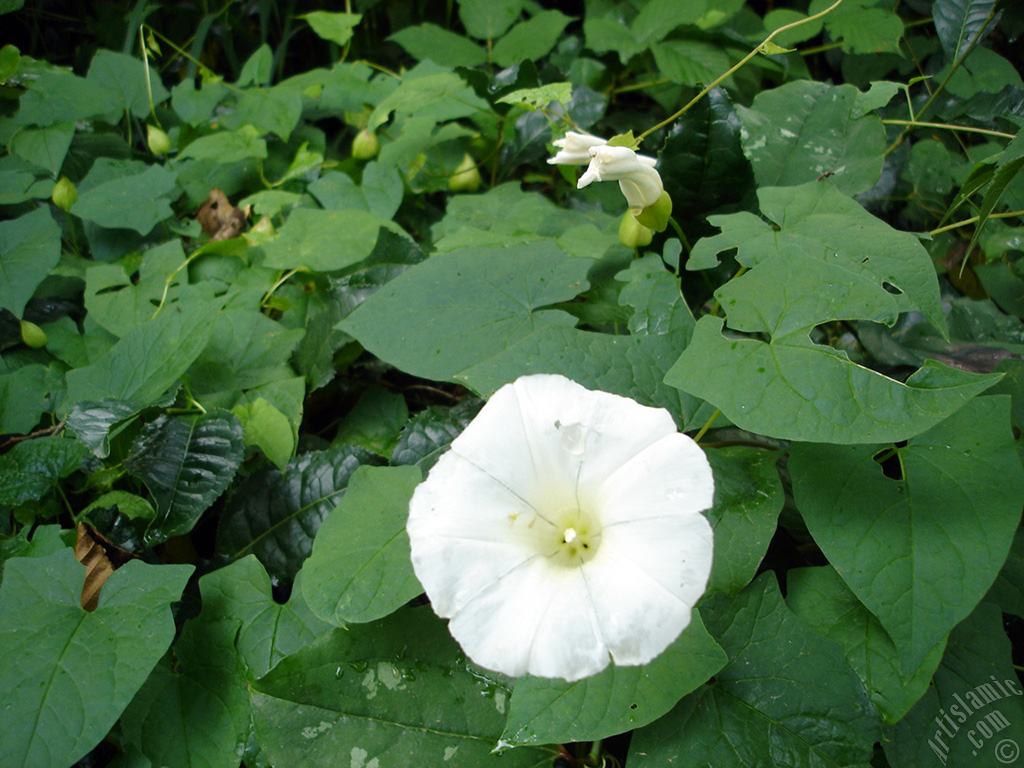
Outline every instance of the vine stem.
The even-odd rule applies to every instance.
[[[709,84],[681,109],[665,120],[640,134],[636,139],[637,143],[653,132],[673,122],[684,114],[714,88],[744,66],[759,53],[779,34],[799,26],[823,17],[839,6],[844,0],[836,0],[832,5],[818,13],[780,27],[770,34],[757,46],[736,64]]]
[[[720,409],[716,408],[704,425],[694,437],[694,442],[699,442],[700,440],[710,428],[721,413]]]
[[[983,134],[1002,138],[1011,139],[1015,138],[1015,135],[993,130],[940,123],[924,122],[913,120],[883,119],[882,124],[901,125],[912,127],[927,127]]]
[[[931,231],[928,234],[932,236],[957,228],[976,223],[981,220],[981,216],[975,216],[965,220],[944,226]],[[989,214],[988,219],[1000,218],[1017,217],[1024,217],[1024,210]]]

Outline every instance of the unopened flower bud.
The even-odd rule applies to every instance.
[[[367,160],[376,156],[380,149],[380,144],[376,133],[364,129],[359,131],[353,140],[351,152],[353,158],[361,160]]]
[[[629,248],[637,248],[649,245],[652,241],[653,233],[651,229],[641,224],[633,214],[627,211],[622,218],[618,232],[619,241],[623,245]]]
[[[78,197],[77,191],[73,184],[65,177],[62,176],[55,186],[52,193],[52,200],[55,205],[63,211],[68,212],[77,201]]]
[[[672,212],[672,201],[668,193],[663,191],[658,199],[655,203],[644,208],[636,217],[641,224],[655,231],[661,232],[665,230]]]
[[[453,174],[448,181],[449,190],[457,192],[474,192],[481,186],[482,179],[475,161],[469,154],[465,154],[463,159]]]
[[[42,348],[49,342],[46,333],[37,325],[29,321],[21,320],[20,322],[22,339],[26,345],[32,348]]]
[[[151,125],[147,125],[147,143],[150,150],[154,155],[163,155],[170,151],[171,147],[171,142],[169,137],[166,132],[155,126]]]

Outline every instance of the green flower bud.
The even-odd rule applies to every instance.
[[[43,348],[48,342],[48,338],[44,331],[37,325],[31,322],[24,320],[20,321],[22,339],[26,345],[32,348]]]
[[[171,147],[171,142],[169,137],[164,131],[157,127],[152,125],[147,125],[147,141],[150,151],[155,155],[163,155],[170,151]]]
[[[68,212],[78,199],[77,191],[73,184],[65,177],[62,176],[55,186],[52,193],[52,200],[55,205],[63,211]]]
[[[380,143],[376,133],[363,129],[357,134],[353,140],[351,153],[353,158],[361,160],[367,160],[376,156],[380,149]]]
[[[481,185],[482,179],[475,161],[469,154],[465,154],[463,159],[453,174],[448,180],[448,186],[451,191],[460,192],[475,192]]]
[[[623,245],[629,248],[636,248],[646,246],[651,243],[653,236],[652,230],[640,223],[632,213],[627,212],[622,218],[618,232],[619,241]]]
[[[645,208],[636,217],[641,224],[655,231],[660,232],[665,230],[672,212],[672,201],[667,192],[663,192],[658,200],[653,204]]]

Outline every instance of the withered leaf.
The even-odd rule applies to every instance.
[[[203,203],[198,212],[196,217],[200,224],[204,233],[210,235],[213,241],[227,240],[236,237],[246,228],[247,218],[251,209],[251,205],[241,209],[233,206],[225,194],[219,189],[213,188],[210,192],[208,200]]]
[[[115,570],[133,557],[130,553],[120,549],[90,526],[80,522],[77,528],[77,539],[74,550],[75,556],[86,568],[86,576],[81,595],[81,607],[90,612],[97,608],[99,596],[104,583]]]

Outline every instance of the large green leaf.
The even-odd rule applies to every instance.
[[[238,621],[226,620],[212,622],[197,619],[187,622],[173,649],[153,671],[122,716],[121,725],[126,739],[156,766],[188,766],[196,768],[236,768],[250,730],[248,691],[233,644],[239,628]]]
[[[178,599],[193,566],[151,566],[135,559],[119,569],[105,582],[96,611],[86,612],[80,605],[85,569],[68,549],[42,558],[16,558],[7,562],[0,597],[0,712],[0,764],[28,768],[66,768],[92,749],[108,732],[175,636],[170,604]]]
[[[237,418],[228,412],[213,410],[197,416],[161,416],[146,426],[133,444],[125,463],[127,471],[144,482],[155,498],[158,515],[144,535],[145,543],[150,546],[191,530],[201,515],[229,486],[243,458],[243,429]]]
[[[710,217],[710,223],[722,229],[721,234],[701,239],[693,248],[686,269],[697,270],[714,267],[722,253],[736,247],[736,261],[752,269],[773,257],[786,271],[773,281],[770,273],[752,282],[766,281],[773,292],[770,302],[749,298],[745,303],[746,314],[765,312],[776,317],[797,316],[806,327],[832,319],[847,319],[839,312],[845,303],[862,315],[869,310],[889,318],[893,304],[899,311],[919,310],[943,334],[946,327],[941,305],[937,280],[930,256],[913,234],[896,231],[826,182],[814,182],[793,188],[767,188],[758,190],[759,205],[767,222],[749,213],[742,213]],[[733,324],[734,309],[722,303],[730,318],[730,327],[775,332],[775,322]],[[799,273],[804,264],[817,271],[820,297],[816,297],[810,275],[802,279]],[[787,285],[792,278],[801,279],[802,290],[789,292]],[[797,321],[788,319],[784,330],[789,332]],[[727,298],[735,289],[730,282],[725,288]],[[885,289],[893,298],[886,300],[879,295]],[[798,299],[809,306],[789,307]],[[820,265],[809,265],[807,259],[816,259]],[[828,299],[838,297],[833,308]],[[876,290],[868,291],[867,279]]]
[[[519,16],[525,4],[524,0],[460,0],[458,4],[459,8],[459,17],[469,34],[479,39],[493,40],[501,36]]]
[[[275,239],[264,245],[265,266],[283,269],[303,268],[318,272],[331,272],[349,267],[365,259],[373,250],[382,227],[401,233],[400,229],[389,221],[369,212],[355,209],[334,211],[304,208],[294,210]]]
[[[97,82],[62,71],[47,71],[26,83],[27,91],[21,98],[17,117],[21,124],[47,126],[60,122],[87,120],[96,117],[115,119],[123,114],[120,95],[115,91],[106,88]]]
[[[465,428],[479,409],[481,402],[474,398],[467,398],[454,407],[431,406],[415,414],[401,432],[391,456],[391,463],[396,466],[413,465],[417,466],[424,472],[428,471],[446,450],[450,444]]]
[[[524,375],[539,373],[557,373],[572,379],[589,388],[602,390],[630,397],[645,405],[667,408],[684,430],[694,428],[708,417],[707,409],[701,411],[701,401],[661,382],[685,342],[682,334],[639,335],[629,336],[593,333],[570,328],[542,328],[501,352],[457,375],[456,379],[483,395],[488,395],[504,384]]]
[[[989,23],[995,15],[997,3],[993,0],[935,0],[932,4],[932,14],[936,30],[944,51],[951,60],[960,59],[967,53],[985,31],[989,29]]]
[[[23,128],[12,138],[9,145],[10,151],[27,161],[48,171],[53,177],[57,177],[69,148],[75,132],[75,124],[68,122],[64,122],[45,127],[35,128]]]
[[[340,172],[329,172],[309,185],[308,191],[315,196],[325,209],[332,210],[360,209],[385,219],[391,219],[401,204],[404,194],[404,187],[401,175],[397,169],[384,166],[376,161],[371,161],[364,167],[359,185],[348,175]]]
[[[200,620],[212,622],[231,620],[240,623],[235,644],[247,677],[252,681],[265,674],[283,658],[300,650],[333,628],[313,614],[303,598],[301,586],[302,574],[297,575],[289,601],[283,605],[274,600],[270,577],[254,555],[248,556],[202,577],[200,583],[203,604]]]
[[[927,689],[933,673],[941,660],[946,643],[942,640],[926,655],[921,664],[908,673],[902,672],[896,648],[880,623],[855,596],[831,566],[794,569],[787,572],[787,605],[814,630],[836,642],[842,647],[848,662],[865,684],[872,701],[887,723],[894,723],[901,719]]]
[[[440,65],[454,67],[459,66],[472,67],[485,63],[488,55],[485,50],[465,37],[430,23],[425,23],[414,26],[407,26],[394,33],[389,39],[397,43],[411,56],[418,60],[429,59]]]
[[[218,551],[232,560],[254,553],[273,578],[293,578],[311,552],[313,540],[323,520],[338,503],[345,492],[352,474],[361,464],[380,462],[364,448],[340,447],[300,455],[287,464],[286,469],[267,468],[252,475],[235,489],[229,499],[220,521],[217,544]]]
[[[59,364],[47,366],[33,363],[5,373],[0,373],[0,433],[11,434],[21,434],[30,432],[40,421],[42,415],[53,411],[61,388],[62,373]]]
[[[572,298],[587,288],[586,273],[592,262],[587,259],[573,259],[552,242],[538,242],[502,248],[468,248],[436,255],[408,270],[374,294],[339,326],[380,358],[406,372],[429,379],[447,380],[543,328],[574,325],[574,318],[564,312],[543,307]]]
[[[60,257],[60,229],[45,206],[13,220],[0,222],[0,308],[6,309],[20,318],[26,304],[45,277],[57,264]]]
[[[100,87],[104,92],[115,94],[119,97],[123,109],[132,113],[135,117],[142,118],[147,116],[152,107],[166,100],[171,95],[164,87],[159,74],[152,68],[147,69],[142,60],[124,53],[101,49],[97,51],[91,62],[87,76],[87,81]]]
[[[595,676],[571,683],[561,680],[524,676],[516,680],[502,739],[513,744],[559,743],[595,740],[644,726],[665,714],[683,696],[691,692],[720,670],[728,662],[725,653],[708,633],[698,612],[694,609],[690,624],[664,652],[648,664],[638,667],[610,666]]]
[[[187,369],[209,342],[221,301],[204,302],[192,301],[165,305],[156,316],[133,329],[123,337],[93,365],[70,371],[67,376],[68,396],[64,404],[69,409],[74,403],[112,398],[147,405],[161,396]]]
[[[813,344],[806,337],[790,336],[778,343],[723,336],[722,319],[705,315],[697,324],[693,340],[666,376],[666,382],[718,407],[734,424],[749,431],[783,439],[854,444],[901,440],[929,429],[999,380],[999,375],[975,375],[929,361],[903,383],[851,362],[844,354],[829,347]]]
[[[712,468],[715,481],[713,507],[705,513],[714,529],[714,557],[708,590],[734,594],[740,592],[754,577],[773,537],[785,496],[776,466],[778,457],[774,451],[736,446],[706,449],[705,453]]]
[[[272,764],[332,768],[337,765],[380,766],[421,764],[467,768],[490,765],[531,768],[551,760],[553,753],[527,746],[499,755],[491,755],[501,733],[510,690],[507,679],[469,664],[447,632],[445,625],[426,608],[403,610],[380,622],[339,629],[321,642],[283,660],[251,689],[257,741]]]
[[[421,593],[422,589],[412,570],[408,537],[405,530],[410,497],[423,477],[419,467],[366,467],[358,468],[352,476],[345,496],[323,522],[313,544],[312,553],[303,571],[303,594],[312,611],[325,621],[341,626],[349,622],[369,622],[385,617]]]
[[[863,687],[836,644],[812,632],[785,606],[773,574],[764,574],[734,599],[717,594],[701,604],[705,625],[728,654],[728,664],[710,682],[682,700],[667,716],[633,734],[628,763],[632,768],[672,765],[755,766],[766,768],[791,768],[795,766],[866,767],[879,734],[878,722]]]
[[[794,445],[789,465],[796,502],[816,542],[858,598],[872,611],[895,642],[904,673],[911,673],[956,624],[968,615],[992,584],[1006,556],[1021,515],[1021,500],[1024,496],[1024,475],[1009,426],[1009,399],[1003,395],[975,399],[941,423],[894,450],[903,476],[898,479],[888,477],[874,457],[887,446],[848,446]]]
[[[880,119],[870,114],[863,100],[865,96],[852,85],[835,86],[811,80],[797,80],[758,94],[750,107],[736,108],[743,125],[741,134],[744,152],[750,160],[759,186],[804,184],[828,172],[837,187],[848,195],[863,192],[874,186],[881,174],[886,146],[885,132]]]
[[[557,10],[546,10],[538,13],[528,20],[515,25],[497,42],[493,49],[493,58],[501,67],[508,67],[526,60],[535,61],[550,52],[560,38],[565,28],[573,19]]]
[[[891,768],[915,768],[940,764],[952,768],[1013,765],[1019,762],[1020,745],[1024,743],[1024,703],[1019,676],[1014,666],[1011,645],[1004,631],[1002,614],[994,604],[983,602],[951,634],[942,661],[926,694],[898,724],[888,729],[883,744]]]
[[[170,204],[177,182],[175,174],[163,166],[155,165],[140,167],[144,164],[99,158],[82,183],[78,200],[72,207],[72,212],[83,219],[110,229],[132,229],[142,235],[149,233],[158,223],[170,217],[173,213]],[[104,179],[98,183],[93,182],[97,179]]]
[[[55,487],[58,481],[78,470],[84,457],[89,451],[79,441],[62,437],[43,437],[18,443],[6,453],[0,456],[0,504],[14,505],[40,498]]]

